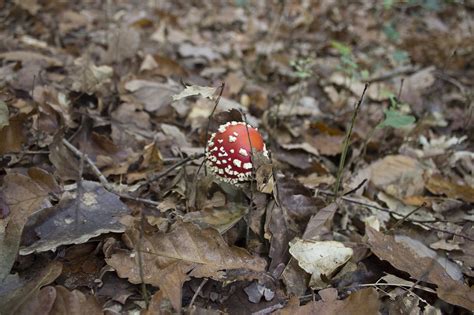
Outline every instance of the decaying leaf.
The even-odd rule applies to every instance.
[[[58,246],[66,244],[81,244],[93,237],[97,236],[104,233],[115,232],[117,233],[125,231],[125,226],[120,223],[120,218],[125,215],[130,211],[126,205],[121,202],[118,196],[105,190],[99,183],[88,181],[83,181],[78,189],[70,195],[66,195],[55,207],[49,208],[37,213],[32,217],[28,227],[29,233],[36,235],[37,239],[32,243],[26,245],[19,251],[23,256],[35,252],[41,252],[51,250],[55,250]]]
[[[1,230],[0,237],[0,282],[8,275],[17,255],[18,250],[23,229],[30,215],[39,210],[50,205],[48,198],[49,190],[39,184],[29,177],[18,173],[11,173],[4,176],[2,189],[4,196],[5,202],[9,207],[11,213],[5,218],[0,219],[0,226]]]
[[[337,290],[333,288],[329,288],[318,292],[322,299],[319,301],[313,301],[303,306],[299,306],[299,299],[296,297],[290,300],[289,304],[283,309],[276,312],[276,314],[283,315],[306,315],[313,314],[332,315],[336,314],[343,315],[374,315],[379,314],[380,300],[379,302],[377,291],[372,288],[368,288],[357,291],[351,294],[345,300],[337,300]]]
[[[186,88],[178,94],[172,96],[173,101],[175,101],[188,97],[192,96],[196,96],[198,95],[202,97],[211,99],[212,101],[216,95],[217,88],[212,87],[208,87],[193,85],[189,86],[186,86]]]
[[[9,122],[9,113],[8,106],[2,101],[0,101],[0,131],[3,127],[8,126]]]
[[[244,205],[233,203],[229,203],[224,207],[209,209],[187,213],[183,218],[183,222],[192,222],[198,225],[202,228],[212,227],[218,231],[222,234],[224,233],[237,223],[245,214],[248,208]]]
[[[26,142],[26,138],[24,128],[23,130],[23,125],[25,118],[23,115],[16,115],[18,116],[11,117],[9,121],[7,116],[7,124],[2,128],[0,128],[0,139],[2,139],[0,143],[0,155],[8,153],[16,152],[20,152],[24,143]]]
[[[368,175],[370,181],[378,188],[383,190],[387,193],[400,199],[402,199],[408,196],[419,195],[423,192],[424,187],[423,176],[423,166],[416,160],[410,157],[401,155],[389,155],[380,160],[377,161],[361,172],[368,171],[370,175]]]
[[[35,314],[38,310],[27,306],[33,299],[33,304],[38,297],[38,292],[42,286],[48,285],[52,282],[61,274],[62,268],[62,264],[58,262],[52,262],[44,266],[36,265],[36,270],[34,270],[28,274],[21,275],[21,278],[17,275],[10,275],[5,279],[0,281],[0,314],[16,314],[17,309],[19,314],[32,314],[25,311],[27,310],[34,311]],[[42,301],[44,302],[38,306],[44,307],[48,310],[47,305],[52,304],[47,301]],[[50,301],[51,300],[44,296],[44,291],[43,297]]]
[[[386,235],[367,226],[366,231],[368,238],[368,242],[373,253],[383,260],[387,260],[397,269],[407,272],[415,279],[436,284],[438,286],[437,291],[438,297],[450,303],[461,306],[469,310],[474,310],[474,290],[457,279],[454,279],[440,262],[401,241],[397,241],[394,236]],[[412,263],[416,261],[416,264]]]
[[[236,247],[229,247],[217,230],[210,228],[202,229],[191,223],[181,223],[177,222],[168,233],[160,232],[144,236],[141,242],[138,229],[127,230],[126,234],[132,242],[133,249],[131,253],[123,252],[118,252],[105,260],[116,270],[120,277],[127,277],[131,283],[141,283],[138,260],[138,255],[142,254],[143,277],[145,282],[159,287],[171,301],[175,309],[179,311],[181,307],[181,288],[188,275],[196,277],[209,277],[220,280],[225,274],[224,270],[241,269],[259,272],[265,271],[266,263],[262,258],[252,256],[244,249]],[[141,249],[141,253],[136,252]]]
[[[353,251],[351,248],[345,247],[342,243],[334,241],[317,241],[296,239],[290,243],[290,253],[298,262],[299,266],[312,275],[310,282],[310,286],[313,288],[322,288],[326,286],[322,280],[321,275],[330,278],[334,271],[343,265],[352,257]]]
[[[95,92],[100,90],[105,83],[109,82],[113,74],[113,70],[111,67],[103,65],[104,66],[97,66],[90,61],[86,59],[82,58],[77,58],[74,62],[76,68],[74,80],[72,87],[76,91],[91,94]]]
[[[172,85],[149,81],[141,80],[130,80],[125,85],[125,89],[133,93],[134,98],[144,105],[144,107],[148,112],[152,112],[157,111],[161,109],[165,106],[171,104],[172,100],[172,96],[178,91],[177,87]]]
[[[434,194],[442,194],[446,195],[451,198],[455,198],[463,200],[467,202],[474,203],[474,187],[466,185],[460,185],[443,178],[440,174],[436,174],[429,177],[426,182],[426,188]]]

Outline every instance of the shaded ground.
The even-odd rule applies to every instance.
[[[175,1],[82,1],[0,0],[0,252],[0,314],[69,314],[79,310],[87,314],[157,313],[306,314],[462,314],[474,310],[473,274],[474,232],[474,155],[473,151],[474,5],[469,1],[295,1]],[[234,188],[221,182],[202,165],[205,141],[223,122],[246,121],[261,131],[272,160],[254,157],[253,180]]]

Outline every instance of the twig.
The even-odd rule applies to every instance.
[[[474,242],[474,239],[466,235],[446,230],[429,225],[428,223],[442,222],[441,220],[431,221],[427,221],[413,220],[413,219],[406,222],[414,223],[433,230],[445,233],[463,238],[470,241]],[[402,217],[404,215],[390,209],[377,206],[359,201],[354,199],[350,197],[343,196],[339,199],[351,203],[356,204],[381,211],[388,213],[392,216],[396,215],[397,216]],[[329,191],[323,190],[317,190],[317,193],[319,193],[330,196],[334,196],[334,193]]]
[[[195,160],[205,156],[205,153],[198,153],[190,155],[189,156],[177,163],[167,169],[166,170],[154,175],[147,180],[147,183],[149,183],[157,180],[164,177],[177,168],[182,166],[193,160]]]
[[[159,206],[160,203],[159,202],[148,199],[141,198],[132,196],[127,194],[117,193],[117,194],[119,197],[127,199],[132,200],[143,203],[148,204],[155,206]]]
[[[189,305],[188,308],[189,309],[191,308],[200,292],[204,286],[208,281],[207,277],[206,279],[205,277],[195,292]]]
[[[142,296],[145,301],[146,305],[147,310],[148,309],[149,303],[149,298],[146,286],[144,274],[143,263],[143,258],[142,253],[141,246],[143,242],[144,234],[144,225],[145,219],[143,211],[143,209],[141,209],[141,217],[139,233],[139,239],[137,245],[137,254],[139,269],[139,273],[141,284],[141,292]]]
[[[216,98],[214,106],[208,118],[207,127],[206,125],[205,140],[206,144],[205,145],[205,149],[204,154],[208,153],[207,152],[207,141],[208,141],[210,125],[211,119],[215,112],[217,108],[221,98],[225,86],[225,82],[222,82],[220,88],[219,96]],[[207,177],[207,169],[205,166],[205,174]],[[201,167],[200,167],[196,175],[198,174]]]
[[[401,75],[412,73],[418,70],[417,68],[410,66],[403,66],[392,70],[370,78],[367,81],[371,83],[376,82],[384,81]]]
[[[411,211],[407,214],[404,216],[393,225],[388,231],[392,231],[405,221],[406,221],[407,218],[422,208],[426,206],[426,205],[425,201],[423,204]]]
[[[360,98],[355,107],[351,122],[348,132],[346,134],[343,144],[343,148],[341,156],[338,170],[337,175],[336,185],[334,191],[334,199],[337,199],[339,190],[341,184],[345,161],[349,147],[351,137],[353,128],[360,108],[362,104],[365,94],[369,86],[369,83],[366,83],[364,89]]]
[[[62,143],[78,157],[81,158],[82,156],[89,166],[94,174],[99,180],[102,185],[109,191],[113,191],[113,187],[112,186],[91,159],[85,154],[84,154],[80,151],[73,145],[67,140],[63,138]]]

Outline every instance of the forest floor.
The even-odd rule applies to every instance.
[[[474,4],[470,1],[440,1],[434,0],[386,1],[164,1],[114,0],[106,1],[0,0],[0,314],[6,314],[269,314],[470,314],[474,309],[474,110]],[[236,186],[225,183],[204,163],[206,142],[221,124],[233,121],[245,122],[262,132],[270,158],[251,155],[252,178]]]

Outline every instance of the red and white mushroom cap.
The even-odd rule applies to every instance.
[[[252,147],[257,152],[261,152],[264,156],[268,157],[268,153],[262,136],[257,129],[243,122],[238,122],[232,121],[220,126],[217,132],[212,134],[208,142],[206,150],[206,162],[211,171],[223,181],[235,184],[239,182],[247,181],[251,178],[253,166],[252,161]]]

